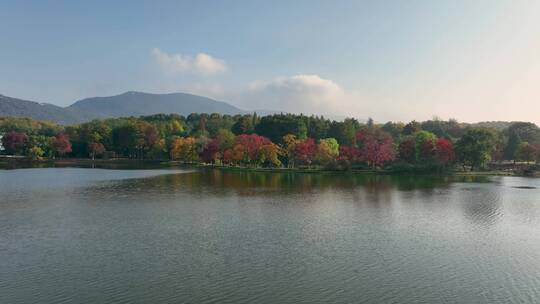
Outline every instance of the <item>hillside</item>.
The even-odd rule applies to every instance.
[[[26,117],[41,120],[51,121],[63,124],[71,124],[84,122],[99,118],[107,118],[148,115],[162,113],[175,113],[187,116],[192,113],[204,113],[241,114],[246,112],[227,103],[200,96],[185,93],[153,94],[138,92],[127,92],[116,96],[87,98],[76,102],[65,108],[49,104],[44,104],[0,95],[0,116]]]
[[[138,92],[126,92],[126,93],[114,96],[106,97],[97,97],[84,99],[76,102],[67,108],[77,112],[82,113],[93,118],[101,118],[127,116],[138,116],[155,114],[160,113],[176,113],[184,115],[188,115],[191,113],[210,113],[233,114],[240,114],[246,112],[227,103],[200,96],[183,93],[159,94],[153,94]]]
[[[70,124],[84,121],[78,112],[71,109],[64,108],[50,104],[43,104],[31,101],[14,98],[0,95],[0,116],[27,117],[39,120],[44,120],[56,122],[62,124]]]

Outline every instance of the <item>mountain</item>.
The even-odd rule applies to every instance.
[[[175,113],[187,116],[192,113],[242,114],[247,112],[224,102],[200,96],[185,93],[153,94],[138,92],[127,92],[116,96],[87,98],[76,102],[65,108],[53,105],[18,99],[0,95],[0,116],[27,117],[40,120],[46,120],[64,124],[82,123],[93,119],[132,116],[148,115],[162,113],[168,114]]]
[[[42,103],[14,98],[0,95],[0,116],[27,117],[39,120],[44,120],[57,122],[63,124],[70,124],[80,122],[82,118],[78,112],[70,109],[64,108],[50,104]]]
[[[240,114],[246,112],[227,103],[200,96],[183,93],[159,94],[153,94],[138,92],[126,92],[126,93],[114,96],[106,97],[97,97],[84,99],[76,102],[67,108],[93,118],[102,118],[126,116],[138,116],[162,113],[168,114],[175,113],[186,115],[193,113],[209,113],[232,114]]]

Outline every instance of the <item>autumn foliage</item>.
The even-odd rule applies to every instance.
[[[359,146],[361,158],[371,167],[374,168],[382,166],[386,163],[395,159],[395,152],[393,138],[386,132],[377,128],[367,128],[357,133],[356,139]]]
[[[224,162],[231,164],[240,164],[250,166],[255,166],[265,164],[275,166],[280,166],[279,156],[282,154],[281,148],[277,145],[271,142],[268,138],[254,134],[242,134],[237,136],[236,136],[233,147],[224,151]]]
[[[416,159],[416,144],[414,138],[410,137],[403,139],[398,148],[399,159],[403,160],[403,161],[411,163],[415,161]]]
[[[295,158],[299,164],[306,165],[308,166],[312,164],[313,161],[317,151],[317,146],[315,143],[314,139],[310,138],[308,138],[304,140],[297,143],[295,147]]]
[[[159,128],[152,124],[146,122],[139,124],[116,129],[122,137],[120,143],[127,146],[132,145],[136,157],[145,157],[166,151],[170,160],[188,163],[202,163],[218,165],[280,167],[285,165],[290,168],[301,167],[349,168],[354,165],[363,165],[374,169],[383,167],[397,158],[401,161],[412,163],[423,162],[434,162],[443,166],[451,164],[456,158],[452,142],[444,138],[437,138],[429,132],[421,131],[405,137],[396,145],[391,135],[381,128],[373,126],[363,128],[358,131],[349,145],[342,145],[334,138],[322,138],[317,141],[310,137],[300,140],[293,133],[283,136],[280,143],[275,143],[265,137],[254,133],[235,135],[227,130],[219,130],[214,138],[209,138],[204,135],[196,136],[173,136],[166,142],[162,136]],[[3,137],[2,142],[10,153],[24,153],[25,149],[30,149],[28,136],[24,133],[10,132]],[[54,155],[64,156],[73,150],[68,134],[59,133],[49,139],[49,145]],[[88,144],[86,149],[88,154],[92,159],[107,152],[105,145],[99,141],[103,138],[95,132],[88,137],[97,141]],[[522,146],[521,152],[524,159],[537,152],[536,146]],[[33,146],[31,155],[36,158],[39,147]],[[206,129],[206,123],[200,119],[198,126]],[[171,128],[167,126],[167,130],[177,130],[180,128]]]
[[[171,160],[179,160],[190,163],[194,162],[198,160],[198,155],[196,147],[196,141],[194,137],[177,137],[172,140],[169,150]]]
[[[473,129],[462,132],[450,121],[447,133],[462,137],[457,140],[428,131],[423,127],[439,126],[438,122],[422,123],[413,122],[409,124],[391,123],[377,125],[371,121],[364,126],[354,119],[339,121],[330,121],[320,117],[310,117],[285,114],[259,117],[255,114],[235,116],[215,114],[192,114],[187,116],[157,114],[152,116],[98,120],[80,125],[63,127],[34,122],[27,128],[17,119],[0,120],[0,133],[2,137],[3,154],[25,155],[33,159],[44,157],[89,157],[93,159],[100,156],[163,160],[224,166],[348,169],[389,169],[401,164],[411,167],[450,167],[458,161],[471,165],[485,163],[489,158],[495,142],[490,134]],[[516,159],[531,161],[538,157],[539,145],[535,142],[518,141],[530,131],[526,131],[513,130],[517,135],[505,146],[516,145],[510,152],[515,151]],[[459,149],[453,147],[455,142]]]
[[[88,150],[91,158],[94,159],[95,159],[95,157],[104,153],[105,152],[105,148],[103,144],[101,143],[93,142],[88,146]]]
[[[29,139],[27,135],[25,133],[15,132],[10,132],[8,133],[2,137],[2,144],[4,148],[8,153],[13,154],[22,154],[25,150]]]
[[[456,156],[454,151],[454,147],[452,143],[452,142],[447,139],[443,138],[439,138],[436,143],[436,147],[435,154],[437,159],[441,164],[446,165],[447,165],[455,160]]]
[[[63,133],[61,133],[52,138],[51,139],[51,146],[56,154],[60,156],[64,156],[72,151],[72,145],[67,135]]]

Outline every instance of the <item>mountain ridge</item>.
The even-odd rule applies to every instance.
[[[27,117],[39,120],[44,120],[51,121],[63,124],[67,124],[76,123],[80,118],[80,114],[76,113],[69,109],[48,103],[42,103],[6,96],[0,94],[0,116]]]
[[[156,114],[170,114],[174,113],[186,116],[192,113],[216,113],[233,115],[238,114],[256,113],[261,116],[285,113],[287,111],[257,110],[243,110],[224,101],[220,101],[210,98],[193,94],[180,92],[159,94],[134,91],[128,91],[117,95],[83,98],[66,107],[62,107],[49,103],[44,103],[11,97],[0,94],[0,117],[25,117],[38,120],[54,122],[65,125],[82,123],[97,119],[134,116],[140,116]],[[472,127],[484,127],[499,130],[504,129],[517,121],[482,121],[466,124]],[[318,114],[334,120],[343,120],[346,116],[326,115]]]
[[[62,107],[46,103],[42,103],[0,95],[0,116],[26,117],[41,120],[53,121],[62,124],[73,124],[86,122],[95,119],[112,118],[116,117],[149,115],[162,113],[167,114],[175,113],[187,116],[192,113],[215,113],[235,115],[249,113],[226,102],[212,99],[207,97],[186,93],[171,93],[161,94],[130,91],[121,94],[110,96],[83,98],[66,107]]]
[[[87,114],[97,118],[101,118],[125,116],[135,116],[148,115],[160,113],[176,113],[186,115],[196,112],[230,114],[239,114],[247,112],[236,107],[224,102],[201,96],[187,93],[175,93],[159,94],[131,91],[117,95],[104,97],[93,97],[80,100],[67,107],[78,111],[83,111]]]

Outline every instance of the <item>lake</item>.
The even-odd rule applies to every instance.
[[[0,303],[386,303],[540,303],[540,179],[512,177],[448,177],[281,173],[175,169],[123,170],[68,168],[42,168],[38,169],[0,170]]]

